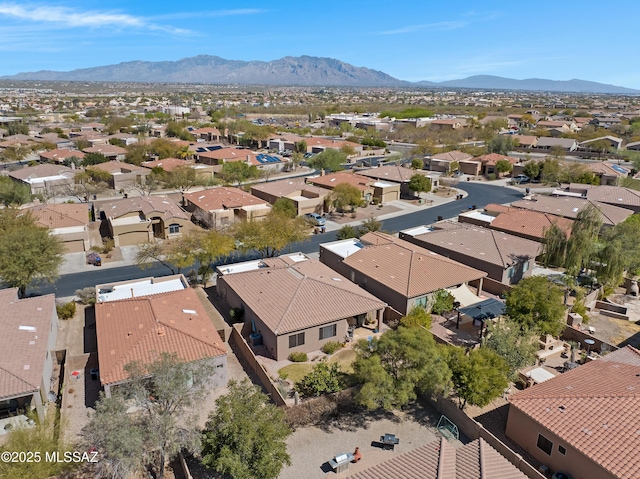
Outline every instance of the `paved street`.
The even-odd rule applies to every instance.
[[[409,213],[403,210],[393,214],[386,218],[382,217],[384,231],[394,232],[420,225],[429,224],[437,220],[439,216],[446,218],[456,217],[463,210],[470,209],[474,204],[478,209],[489,203],[509,203],[522,198],[522,193],[517,189],[477,182],[460,182],[456,187],[468,194],[463,199]],[[154,264],[142,271],[137,265],[124,265],[120,267],[96,268],[86,271],[64,274],[53,284],[44,282],[36,283],[27,290],[27,294],[42,294],[55,293],[58,298],[65,298],[74,296],[76,290],[102,283],[114,282],[153,276],[164,276],[171,273],[167,268],[159,264]],[[309,240],[303,243],[295,243],[290,245],[287,251],[301,251],[305,253],[318,253],[319,244],[336,240],[336,231],[329,231],[323,234],[312,235]],[[251,257],[247,255],[235,255],[229,262],[237,262]]]

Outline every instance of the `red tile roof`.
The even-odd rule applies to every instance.
[[[504,457],[484,440],[480,438],[458,448],[448,443],[445,439],[441,439],[399,455],[347,477],[351,479],[527,479],[526,475],[520,471]]]
[[[628,346],[530,388],[518,392],[510,397],[511,407],[516,408],[620,479],[637,479],[640,475],[640,372],[640,351]]]
[[[141,166],[151,169],[158,167],[162,168],[165,172],[170,172],[174,170],[179,167],[186,166],[191,166],[195,164],[195,162],[190,160],[186,160],[175,158],[165,158],[160,160],[146,161],[141,163]]]
[[[204,307],[193,290],[187,289],[167,293],[96,304],[96,330],[101,381],[103,385],[122,381],[128,378],[123,366],[133,361],[152,362],[163,353],[176,353],[182,361],[194,361],[226,354],[226,348]]]
[[[251,271],[224,275],[217,281],[223,281],[241,298],[242,302],[258,316],[270,330],[279,335],[314,327],[385,308],[386,304],[317,260],[310,259],[291,264],[285,262],[266,261],[266,267]]]
[[[212,211],[224,209],[231,209],[254,205],[267,205],[268,203],[264,200],[254,196],[238,188],[230,187],[219,187],[191,193],[184,194],[185,201],[186,200],[204,211]]]
[[[484,165],[493,165],[495,166],[497,162],[501,160],[505,160],[512,164],[515,164],[519,162],[519,160],[515,158],[510,157],[494,153],[484,155],[474,158],[476,161],[480,161]]]
[[[115,200],[107,203],[101,204],[100,208],[105,214],[107,218],[118,218],[132,212],[142,212],[148,220],[152,214],[156,213],[165,220],[173,218],[178,218],[187,220],[191,217],[185,212],[174,202],[167,197],[163,196],[146,196],[142,197],[138,197]]]
[[[83,159],[85,155],[83,152],[77,150],[59,149],[55,149],[53,150],[45,151],[39,154],[41,158],[44,158],[51,161],[62,162],[68,158],[74,157],[79,159]]]
[[[448,161],[465,161],[470,160],[474,157],[472,155],[458,151],[451,151],[449,152],[441,153],[431,156],[432,159]]]
[[[350,171],[343,171],[335,173],[311,178],[307,179],[309,183],[320,186],[325,188],[332,189],[337,185],[343,183],[347,183],[358,188],[359,190],[364,191],[372,189],[373,187],[374,180],[368,177],[357,174]]]
[[[0,340],[0,398],[11,397],[36,391],[40,388],[43,378],[45,360],[48,352],[48,342],[51,331],[51,323],[55,314],[55,298],[53,294],[39,297],[18,299],[18,288],[0,289],[0,324],[2,324],[2,334]],[[48,390],[43,392],[48,395]]]
[[[512,208],[505,212],[502,212],[490,223],[489,228],[498,230],[514,234],[518,236],[524,236],[532,238],[543,239],[547,230],[554,224],[569,237],[573,223],[573,221],[569,219],[545,213],[515,208]]]
[[[361,241],[365,247],[345,258],[343,263],[408,298],[420,296],[441,289],[446,288],[487,276],[487,273],[472,268],[408,242],[391,236],[379,233],[368,233],[362,237]]]

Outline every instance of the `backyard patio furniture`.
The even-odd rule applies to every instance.
[[[384,435],[380,437],[380,443],[382,443],[384,449],[394,450],[395,446],[399,444],[399,438],[397,438],[394,434],[390,434],[386,433]]]

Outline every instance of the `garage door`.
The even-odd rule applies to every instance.
[[[141,244],[145,243],[149,241],[148,232],[131,232],[129,233],[124,233],[119,235],[119,245],[122,246]]]

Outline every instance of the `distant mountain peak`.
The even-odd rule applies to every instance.
[[[0,77],[0,79],[19,80],[125,82],[177,83],[283,85],[362,87],[407,87],[456,88],[591,93],[639,94],[640,90],[575,79],[564,81],[545,80],[536,78],[520,80],[488,75],[476,75],[463,79],[440,82],[421,81],[413,83],[397,79],[381,71],[355,66],[333,58],[304,55],[296,57],[288,56],[272,61],[247,61],[229,60],[213,55],[202,54],[183,58],[176,61],[163,61],[153,62],[137,60],[110,65],[79,69],[67,72],[44,70]]]

